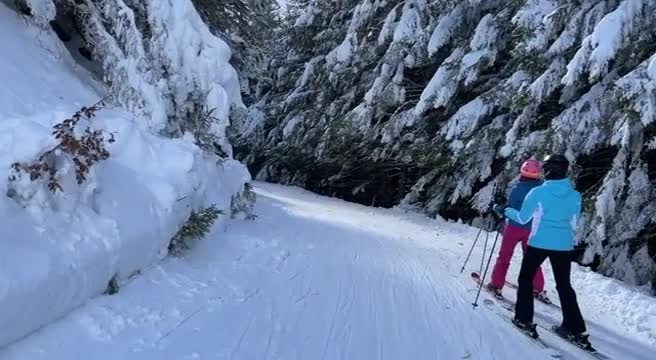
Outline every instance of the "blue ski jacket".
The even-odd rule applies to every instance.
[[[528,244],[533,247],[550,250],[565,251],[573,250],[575,233],[577,228],[581,212],[581,194],[574,190],[568,178],[561,180],[548,180],[542,185],[531,190],[527,195],[519,211],[512,208],[506,208],[505,214],[508,219],[521,224],[526,224],[532,221],[532,226]]]
[[[508,198],[506,206],[510,207],[517,210],[521,209],[523,202],[528,193],[534,188],[543,184],[541,180],[528,179],[524,178],[520,178],[519,182],[514,185]],[[510,224],[516,227],[527,229],[531,227],[531,222],[524,224],[519,223],[509,219]]]

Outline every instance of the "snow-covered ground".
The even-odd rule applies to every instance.
[[[375,209],[318,196],[295,188],[257,183],[258,203],[256,221],[230,220],[228,227],[218,228],[185,258],[169,258],[123,287],[117,295],[96,298],[63,319],[0,351],[2,360],[79,359],[429,359],[549,359],[548,354],[521,335],[486,306],[471,309],[476,287],[467,273],[478,267],[483,243],[475,250],[469,269],[460,275],[460,267],[477,229],[394,210]],[[641,291],[577,268],[573,280],[595,345],[614,359],[651,359],[656,349],[656,300]],[[567,359],[588,359],[587,355],[543,333],[544,339],[564,350]],[[536,304],[540,322],[557,322],[560,314],[543,304]],[[509,280],[515,281],[519,257],[515,260]],[[553,293],[553,281],[549,278],[549,291]]]
[[[91,122],[81,121],[78,131],[86,126],[114,133],[117,141],[107,147],[111,158],[94,165],[85,184],[76,185],[72,162],[60,159],[58,179],[64,191],[53,195],[44,185],[25,178],[13,184],[8,181],[14,161],[30,163],[56,144],[51,128],[84,106],[90,106],[106,95],[107,90],[75,62],[68,51],[51,30],[37,26],[0,3],[0,178],[0,265],[0,346],[5,345],[67,314],[90,298],[102,294],[113,275],[123,280],[160,260],[167,252],[168,243],[193,208],[213,203],[229,214],[232,195],[240,191],[249,177],[245,168],[234,160],[217,165],[216,158],[205,155],[190,138],[166,139],[149,128],[146,120],[117,108],[103,109]]]

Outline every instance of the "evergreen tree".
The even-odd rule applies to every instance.
[[[101,65],[103,77],[111,87],[112,92],[119,105],[148,121],[148,126],[167,136],[176,137],[189,133],[203,135],[196,140],[207,145],[207,139],[211,139],[212,151],[224,157],[232,157],[232,147],[225,134],[230,121],[231,109],[244,108],[238,74],[230,62],[233,53],[228,44],[212,34],[190,0],[163,1],[149,0],[18,0],[23,2],[27,14],[40,24],[53,26],[63,33],[63,28],[71,28],[82,36],[87,45],[81,52]],[[248,2],[264,12],[264,2]],[[242,13],[235,13],[234,18],[239,19]],[[198,119],[212,119],[211,123]],[[211,111],[211,117],[203,116]],[[66,42],[68,37],[60,35]]]
[[[212,31],[226,41],[234,52],[231,61],[238,71],[244,99],[247,103],[254,101],[260,86],[265,86],[269,83],[268,74],[265,70],[268,65],[269,54],[271,50],[271,34],[280,28],[280,19],[279,6],[275,0],[192,0],[201,15]]]
[[[275,58],[270,69],[274,87],[249,109],[249,116],[234,123],[238,155],[259,179],[295,184],[320,192],[367,204],[389,206],[400,205],[453,219],[472,220],[482,214],[495,199],[503,198],[523,159],[541,156],[553,151],[565,153],[574,164],[573,177],[585,200],[585,213],[579,236],[586,249],[579,260],[617,278],[644,285],[656,274],[651,238],[656,220],[656,120],[656,2],[643,0],[515,0],[509,1],[397,0],[311,1],[304,3],[295,18],[281,38],[286,51]]]

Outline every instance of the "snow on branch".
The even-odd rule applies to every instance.
[[[522,32],[527,34],[525,38],[517,47],[524,47],[526,51],[537,50],[542,50],[546,45],[554,29],[554,22],[557,17],[558,9],[555,3],[550,0],[528,0],[523,8],[518,11],[512,19],[512,23],[517,27],[516,32]],[[562,10],[564,7],[560,7]]]
[[[469,47],[471,51],[462,57],[461,73],[460,77],[464,79],[465,86],[469,84],[477,79],[480,69],[492,65],[496,58],[498,51],[497,47],[498,39],[500,34],[497,28],[495,18],[490,14],[483,17],[476,28],[474,35],[470,43]]]
[[[655,136],[646,144],[647,148],[651,150],[656,150],[656,136]]]
[[[337,47],[330,52],[326,57],[326,61],[327,65],[332,66],[339,64],[346,65],[350,62],[353,55],[354,51],[357,46],[357,33],[350,33],[342,43]]]
[[[102,61],[106,78],[111,84],[117,100],[123,107],[147,120],[152,128],[170,136],[182,136],[185,132],[192,131],[193,122],[204,109],[214,109],[211,130],[218,140],[216,144],[222,152],[232,157],[232,149],[225,135],[232,107],[244,108],[238,74],[229,62],[233,53],[225,42],[212,34],[190,0],[143,0],[136,4],[122,0],[85,0],[78,8],[84,15],[85,31],[94,43],[94,51]]]
[[[49,22],[55,19],[56,13],[56,8],[53,0],[15,0],[16,4],[22,13],[32,16],[37,24],[41,26],[45,26],[49,25]]]
[[[588,3],[587,6],[584,6],[576,11],[570,18],[565,28],[551,45],[547,51],[547,55],[553,56],[560,55],[574,46],[581,28],[582,28],[585,16],[593,5]]]
[[[567,67],[568,71],[563,79],[563,83],[567,85],[571,85],[576,82],[583,72],[588,71],[590,79],[596,79],[606,74],[608,69],[608,63],[616,56],[617,52],[621,49],[628,43],[633,32],[636,24],[644,14],[646,7],[645,0],[624,0],[614,11],[606,15],[595,28],[592,34],[586,37],[583,41],[581,47]]]
[[[393,33],[396,26],[396,22],[395,21],[398,15],[398,10],[399,4],[390,11],[385,19],[378,38],[378,44],[383,45],[387,41],[388,41],[390,37]]]
[[[459,68],[460,62],[465,54],[463,48],[457,48],[452,53],[437,70],[421,94],[420,100],[415,109],[416,114],[420,114],[426,111],[430,108],[438,108],[447,104],[455,94],[460,80],[460,73]]]
[[[428,51],[431,56],[442,48],[451,38],[458,27],[465,18],[464,4],[459,4],[446,15],[442,18],[432,33],[428,46]]]
[[[167,117],[164,105],[164,100],[155,85],[156,81],[150,67],[145,50],[142,34],[137,30],[133,10],[127,7],[123,1],[104,0],[99,2],[88,1],[80,8],[84,15],[87,33],[95,42],[94,50],[102,60],[106,80],[110,81],[115,97],[119,104],[131,112],[149,120],[153,127],[164,127]]]
[[[371,0],[365,0],[354,9],[353,15],[348,28],[347,33],[353,33],[357,31],[368,19],[371,14],[373,8]]]
[[[656,119],[656,53],[648,60],[644,62],[634,70],[617,81],[617,86],[616,93],[617,97],[627,102],[630,108],[640,115],[642,122],[646,127]]]
[[[450,140],[462,136],[466,136],[472,133],[481,119],[490,114],[495,109],[482,98],[478,97],[460,108],[451,118],[441,132],[445,135],[446,140]]]
[[[425,6],[424,0],[406,0],[402,10],[401,17],[394,31],[393,38],[394,42],[408,41],[412,42],[415,40],[418,33],[423,30],[424,24],[422,17],[421,11]]]
[[[560,80],[565,73],[566,70],[564,61],[558,57],[550,64],[548,69],[535,80],[530,86],[530,90],[532,98],[538,101],[540,101],[552,94],[554,90],[560,86]]]
[[[315,18],[319,13],[320,11],[314,3],[310,3],[304,10],[296,20],[294,24],[295,27],[299,27],[310,26],[313,22]]]

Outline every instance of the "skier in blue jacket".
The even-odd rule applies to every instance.
[[[587,337],[585,324],[577,302],[577,298],[570,281],[572,251],[574,247],[574,238],[581,211],[581,196],[573,187],[568,177],[569,161],[563,155],[551,155],[545,159],[543,166],[545,180],[544,184],[531,190],[524,200],[520,211],[506,206],[501,212],[509,219],[520,224],[533,223],[527,249],[522,262],[518,283],[517,299],[513,324],[537,337],[536,326],[533,322],[534,309],[533,298],[533,278],[541,264],[548,258],[552,266],[557,289],[562,308],[563,321],[561,326],[554,328],[560,335],[574,341],[583,347],[590,347]]]
[[[486,288],[493,293],[497,298],[503,299],[502,290],[506,282],[506,276],[517,244],[521,244],[522,248],[522,253],[526,251],[531,231],[531,224],[519,224],[513,221],[508,221],[504,227],[501,245],[496,262],[493,268],[491,279]],[[520,177],[518,182],[512,186],[512,190],[507,201],[506,206],[516,209],[520,209],[525,198],[529,191],[538,186],[542,185],[542,164],[538,161],[534,159],[528,159],[522,165],[520,169]],[[544,302],[550,302],[544,290],[544,278],[541,269],[538,268],[533,281],[534,296]]]

